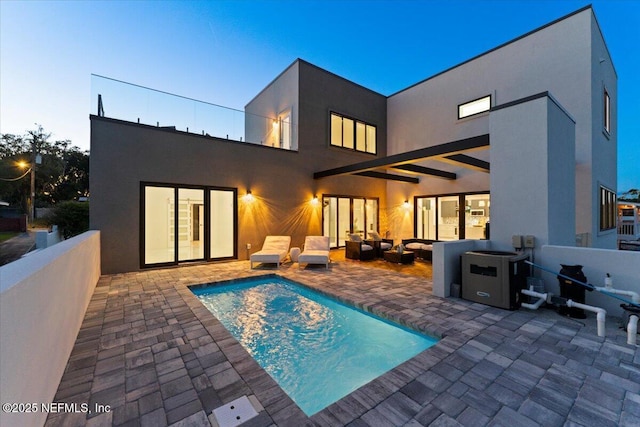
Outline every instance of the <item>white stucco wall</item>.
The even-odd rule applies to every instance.
[[[604,280],[607,273],[611,274],[614,288],[633,291],[640,293],[640,252],[603,249],[570,247],[549,245],[542,247],[541,256],[536,263],[549,270],[559,272],[562,264],[567,265],[582,265],[587,281],[595,286],[604,286]],[[592,291],[585,294],[586,304],[605,308],[608,315],[620,317],[624,311],[620,308],[621,301],[598,292]],[[539,271],[545,285],[546,290],[556,295],[560,295],[560,288],[556,274]],[[630,301],[631,297],[621,296]]]
[[[88,305],[100,275],[100,231],[90,231],[21,259],[0,268],[0,403],[51,403],[54,397],[74,344]],[[19,414],[0,412],[0,426],[43,426],[47,415],[39,410],[31,414]]]
[[[596,181],[603,180],[609,182],[616,174],[615,150],[609,150],[603,157],[601,152],[593,149],[595,119],[601,128],[601,83],[596,84],[594,57],[603,52],[609,60],[602,65],[597,61],[597,68],[605,68],[611,63],[591,9],[587,8],[580,12],[451,69],[389,97],[388,102],[388,155],[489,133],[491,112],[462,120],[457,120],[457,105],[491,94],[493,106],[500,105],[545,91],[550,92],[575,121],[575,157],[574,173],[577,179],[573,199],[576,206],[573,233],[590,233],[594,246],[614,247],[607,235],[604,239],[593,230],[598,221]],[[423,177],[419,185],[388,183],[389,195],[402,194],[401,198],[410,200],[415,195],[430,195],[487,190],[497,168],[503,167],[494,157],[493,139],[491,150],[471,153],[476,157],[491,162],[491,177],[486,173],[472,171],[432,160],[424,165],[460,174],[456,181]],[[604,71],[605,78],[615,94],[615,74],[612,68]],[[512,144],[523,144],[515,139]],[[397,230],[404,235],[407,230]]]
[[[536,251],[544,244],[575,245],[575,206],[572,199],[575,189],[574,148],[575,138],[573,121],[550,96],[545,95],[532,100],[491,112],[492,160],[496,167],[492,170],[491,193],[491,240],[493,245],[501,250],[513,250],[512,235],[533,235],[536,239]]]
[[[617,127],[617,76],[610,56],[594,17],[592,17],[592,55],[591,59],[592,87],[592,154],[591,195],[594,201],[591,207],[592,218],[599,218],[599,186],[604,186],[615,192],[630,190],[617,188]],[[617,233],[615,229],[611,230],[600,231],[598,219],[591,224],[591,235],[593,239],[593,246],[612,249],[616,247]],[[609,133],[604,132],[604,91],[605,87],[610,97],[611,117],[611,128]]]
[[[277,119],[281,112],[291,109],[291,149],[298,150],[298,133],[297,129],[299,100],[299,64],[297,60],[278,76],[252,100],[245,107],[245,134],[248,142],[258,142],[263,141],[264,145],[279,146],[278,129],[272,125],[270,118]]]

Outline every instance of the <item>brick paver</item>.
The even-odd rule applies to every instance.
[[[595,317],[577,322],[545,309],[534,312],[523,310],[511,312],[457,299],[433,298],[430,278],[404,274],[400,271],[372,269],[370,263],[339,260],[329,268],[298,268],[296,264],[285,265],[280,270],[250,269],[248,261],[212,264],[103,276],[97,285],[55,397],[56,402],[90,403],[91,414],[63,413],[49,415],[46,426],[119,425],[163,426],[216,425],[212,410],[246,394],[254,403],[260,415],[245,424],[249,426],[360,426],[481,425],[560,426],[640,425],[640,360],[638,349],[626,344],[626,336],[615,321],[608,319],[605,339],[596,336]],[[380,316],[441,338],[438,344],[308,418],[189,290],[188,286],[267,274],[278,274]],[[412,273],[428,271],[415,266]]]

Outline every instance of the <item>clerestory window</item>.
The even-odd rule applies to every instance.
[[[488,111],[491,107],[491,96],[490,95],[462,104],[458,106],[458,119],[461,119],[475,115]]]

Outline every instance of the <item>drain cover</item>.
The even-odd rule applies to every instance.
[[[243,396],[212,411],[220,427],[235,427],[258,415],[257,412],[247,397],[248,396]]]

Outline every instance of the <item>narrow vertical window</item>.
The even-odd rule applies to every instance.
[[[354,147],[354,121],[351,119],[343,118],[343,147],[353,149]]]
[[[342,118],[338,115],[331,113],[331,145],[336,146],[342,146]]]
[[[616,228],[617,216],[617,208],[616,193],[602,186],[600,188],[600,230],[603,231]]]
[[[366,126],[364,123],[360,122],[356,122],[356,150],[358,151],[362,151],[362,152],[366,151],[366,131],[365,133]]]
[[[610,97],[606,89],[604,91],[604,127],[607,132],[610,132]]]
[[[366,125],[366,151],[369,153],[376,154],[376,126]]]

